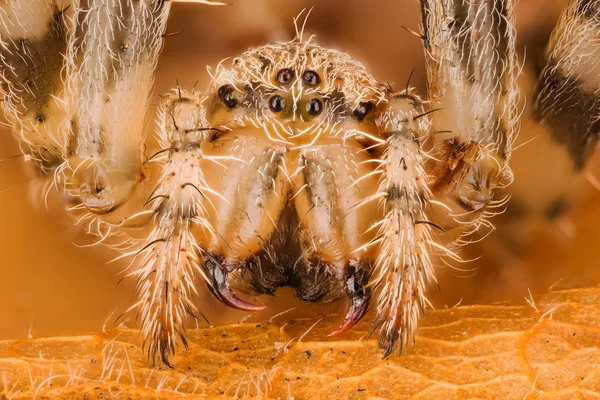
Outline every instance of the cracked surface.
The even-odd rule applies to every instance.
[[[230,399],[248,397],[270,399],[451,399],[493,398],[504,399],[584,399],[600,397],[600,285],[590,288],[553,291],[527,302],[484,306],[478,305],[431,311],[419,330],[416,347],[404,355],[383,360],[374,340],[368,338],[371,321],[364,321],[342,338],[321,341],[338,322],[339,316],[255,324],[240,324],[189,331],[189,350],[178,352],[174,370],[150,367],[140,348],[137,331],[122,329],[86,336],[0,341],[0,399],[66,399],[149,398],[174,399],[186,394],[186,398]]]

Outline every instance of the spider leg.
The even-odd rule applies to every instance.
[[[512,222],[517,229],[503,229],[503,239],[512,245],[527,240],[529,235],[523,233],[526,220],[537,222],[541,220],[553,221],[569,209],[571,203],[577,196],[584,180],[588,179],[595,184],[587,166],[597,144],[600,127],[600,25],[600,1],[590,1],[572,1],[563,13],[550,38],[547,56],[542,65],[532,62],[526,74],[530,82],[537,80],[537,85],[531,84],[525,88],[532,93],[530,104],[522,119],[522,131],[519,142],[526,144],[527,148],[514,150],[511,164],[517,178],[511,188],[511,205],[503,222],[505,228]],[[538,224],[530,224],[533,228]]]
[[[23,0],[6,2],[0,6],[0,78],[3,96],[3,108],[9,122],[17,133],[22,150],[28,160],[34,161],[41,174],[45,175],[62,163],[67,158],[69,141],[69,126],[65,104],[66,94],[64,75],[64,55],[67,51],[68,33],[68,17],[64,12],[68,5],[67,1],[41,0]]]
[[[561,18],[551,38],[548,61],[539,77],[535,107],[535,117],[538,122],[547,126],[553,139],[567,148],[572,160],[574,170],[581,170],[589,159],[596,145],[600,131],[600,0],[578,0],[572,2]]]
[[[202,145],[210,136],[211,132],[203,129],[206,125],[202,97],[197,93],[189,93],[176,89],[164,98],[158,112],[160,146],[165,150],[161,158],[153,159],[162,166],[160,178],[147,203],[154,212],[153,230],[137,251],[132,261],[136,269],[130,274],[138,279],[139,302],[133,306],[139,310],[144,341],[151,359],[159,354],[163,363],[170,366],[169,357],[174,351],[178,336],[185,343],[185,322],[189,314],[197,319],[203,316],[192,301],[197,294],[197,283],[204,279],[203,258],[205,254],[201,246],[202,238],[212,237],[214,233],[208,221],[210,204],[206,197],[207,183],[202,165],[205,161]]]
[[[128,200],[134,188],[142,179],[142,166],[147,113],[154,74],[162,44],[170,3],[157,0],[134,1],[130,0],[79,0],[72,3],[74,24],[70,33],[66,62],[69,106],[71,110],[72,142],[70,149],[72,155],[61,171],[65,192],[80,200],[87,210],[94,214],[103,214],[114,210]]]
[[[507,198],[495,199],[499,191],[512,182],[512,173],[508,164],[511,154],[512,145],[518,130],[518,90],[516,80],[518,72],[515,39],[513,4],[512,0],[462,0],[450,2],[441,0],[422,0],[422,6],[429,95],[433,107],[442,109],[432,114],[433,131],[445,133],[434,135],[431,152],[438,161],[431,172],[437,179],[431,186],[433,196],[451,209],[451,215],[459,229],[463,238],[469,236],[483,226],[491,226],[487,219],[504,207]],[[455,244],[464,243],[459,239]]]
[[[92,220],[87,229],[101,235],[102,240],[117,229],[112,223],[125,215],[137,213],[144,200],[133,192],[152,170],[144,164],[145,131],[154,74],[171,3],[160,0],[75,0],[71,2],[51,0],[21,0],[8,2],[0,7],[0,17],[2,80],[5,96],[4,109],[18,132],[26,154],[37,161],[42,172],[54,170],[55,184],[85,213],[81,220]],[[157,194],[170,197],[153,210],[158,220],[147,244],[133,252],[145,267],[133,272],[140,277],[142,324],[151,353],[160,352],[164,362],[168,363],[167,353],[174,345],[174,333],[183,337],[182,310],[196,311],[189,299],[196,289],[184,283],[193,281],[193,275],[203,273],[197,269],[198,252],[191,230],[207,226],[201,218],[203,203],[191,194],[195,190],[189,187],[178,187],[166,173],[176,171],[180,180],[191,181],[200,188],[199,156],[192,152],[183,151],[171,156],[169,166],[163,174],[159,192],[170,187],[172,191]],[[129,209],[114,212],[127,202]],[[124,245],[139,243],[132,237]]]
[[[147,112],[158,55],[161,49],[170,3],[157,0],[112,0],[108,1],[92,0],[23,0],[10,2],[0,7],[0,29],[2,44],[0,52],[1,75],[5,97],[3,107],[19,136],[25,155],[36,161],[42,174],[55,170],[55,184],[86,211],[97,216],[113,211],[129,199],[133,189],[143,178],[142,167]]]
[[[429,304],[426,295],[427,287],[436,282],[433,266],[436,257],[448,257],[456,261],[462,261],[453,249],[464,242],[464,238],[487,224],[486,218],[493,214],[493,208],[503,206],[503,200],[494,200],[495,191],[508,183],[511,177],[508,161],[517,126],[517,100],[514,20],[511,0],[421,0],[422,7],[429,90],[432,106],[428,112],[410,90],[392,97],[388,109],[380,119],[386,133],[386,148],[382,156],[384,176],[378,189],[382,193],[384,217],[380,224],[379,235],[382,239],[372,278],[378,293],[376,326],[381,326],[380,344],[388,356],[398,344],[400,351],[414,343],[417,322]]]
[[[385,349],[386,358],[397,346],[400,351],[413,345],[418,319],[423,315],[429,303],[426,297],[427,287],[436,282],[433,266],[433,255],[445,251],[444,245],[439,244],[433,230],[438,226],[432,219],[431,206],[432,193],[429,187],[430,178],[426,169],[430,162],[430,155],[422,140],[427,137],[431,124],[424,114],[420,100],[413,95],[394,95],[387,111],[383,114],[387,136],[380,169],[383,173],[380,180],[378,193],[380,197],[383,216],[378,229],[379,247],[371,281],[377,292],[377,314],[374,327],[380,326],[379,346]]]
[[[421,0],[422,6],[429,98],[439,110],[433,117],[435,131],[452,130],[448,134],[438,136],[438,141],[447,137],[459,138],[464,142],[475,142],[482,146],[492,146],[492,151],[507,159],[517,130],[518,111],[517,107],[518,95],[516,80],[518,69],[515,48],[516,35],[512,0],[483,0],[469,1]]]

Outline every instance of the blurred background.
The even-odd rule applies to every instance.
[[[127,262],[105,264],[117,255],[103,247],[81,247],[90,243],[66,214],[59,199],[51,196],[46,207],[34,188],[36,184],[22,159],[10,159],[20,152],[8,129],[3,127],[0,136],[0,234],[0,339],[77,334],[100,330],[105,322],[109,325],[134,302],[135,282],[127,278],[117,286]],[[417,0],[327,0],[234,0],[231,6],[214,7],[192,4],[173,4],[164,51],[159,64],[153,110],[160,94],[174,88],[177,79],[184,88],[191,88],[197,80],[199,89],[207,86],[206,65],[215,65],[221,60],[272,40],[288,40],[294,37],[293,19],[305,8],[314,7],[306,24],[306,33],[318,35],[316,42],[348,53],[365,64],[377,79],[391,83],[397,88],[404,87],[411,72],[415,68],[412,84],[425,96],[425,74],[421,40],[404,29],[420,30],[419,6]],[[552,221],[536,220],[516,223],[501,217],[495,221],[498,228],[482,245],[470,249],[468,258],[478,258],[474,262],[460,266],[463,271],[443,267],[439,269],[440,292],[432,289],[431,300],[437,308],[458,304],[488,303],[512,300],[548,290],[555,283],[562,288],[598,283],[600,216],[599,193],[587,180],[577,184],[569,212]],[[568,0],[529,0],[519,2],[517,9],[520,56],[526,55],[526,72],[542,68],[544,57],[544,48],[551,31]],[[553,183],[550,167],[540,156],[546,149],[534,139],[515,153],[516,196],[535,204],[535,195]],[[229,311],[206,296],[206,304],[200,307],[214,323],[244,320],[246,314]],[[262,299],[275,313],[296,305],[298,313],[311,314],[319,307],[290,301],[285,292],[276,299]],[[533,83],[524,76],[523,87],[528,97]],[[525,132],[516,144],[525,143],[532,133]],[[268,314],[258,314],[254,320],[267,320]],[[586,174],[600,170],[592,164]]]

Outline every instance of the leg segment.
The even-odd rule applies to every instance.
[[[535,108],[535,119],[548,128],[553,139],[567,148],[573,163],[572,168],[578,171],[582,169],[595,148],[600,130],[600,1],[596,0],[574,0],[562,17],[552,36],[547,64],[539,78]]]
[[[600,127],[600,40],[600,1],[582,1],[573,1],[563,14],[551,37],[547,62],[539,76],[536,89],[532,95],[532,107],[523,117],[523,142],[537,136],[530,146],[535,148],[536,165],[531,164],[532,147],[523,153],[515,152],[512,162],[517,178],[512,189],[512,203],[518,211],[512,216],[509,209],[508,218],[514,217],[520,233],[524,218],[553,220],[569,208],[569,203],[575,198],[573,194],[586,176],[584,170],[597,144]],[[531,80],[536,80],[534,68],[530,69]],[[514,236],[511,231],[505,235],[512,241]],[[531,186],[539,189],[532,194]]]
[[[190,94],[180,91],[167,96],[159,111],[160,130],[159,139],[164,151],[157,160],[162,167],[162,174],[147,203],[151,205],[154,212],[154,228],[133,261],[139,266],[131,275],[138,277],[139,302],[134,306],[140,311],[141,327],[149,356],[153,358],[159,354],[163,363],[169,365],[169,354],[174,353],[177,336],[185,343],[185,321],[188,315],[198,319],[200,314],[192,300],[198,294],[197,286],[203,274],[201,266],[204,253],[196,237],[210,237],[213,233],[208,221],[209,205],[206,199],[208,188],[202,166],[205,161],[202,144],[208,140],[210,131],[200,130],[207,126],[203,115],[202,100],[198,94]]]
[[[59,165],[66,159],[69,140],[69,128],[66,117],[65,98],[64,54],[67,50],[68,22],[69,18],[63,11],[68,8],[69,2],[50,0],[23,0],[5,2],[0,8],[0,77],[4,99],[3,107],[8,120],[16,131],[26,158],[35,162],[38,169],[44,175]]]
[[[451,133],[439,137],[458,137],[464,142],[474,142],[486,147],[492,145],[491,151],[505,158],[509,158],[511,145],[516,135],[518,91],[516,84],[517,62],[515,47],[516,34],[514,24],[513,4],[511,0],[421,0],[422,7],[429,92],[429,98],[442,108],[434,117],[434,130],[439,131],[451,129]]]
[[[62,170],[66,192],[79,199],[87,210],[96,214],[106,213],[118,207],[128,199],[134,186],[141,180],[146,118],[155,69],[162,44],[170,3],[157,0],[76,0],[73,4],[75,25],[72,29],[67,57],[68,100],[72,113],[73,143],[70,150],[74,154]]]
[[[169,2],[149,0],[72,0],[17,0],[0,6],[0,28],[1,40],[0,59],[5,111],[17,130],[25,154],[36,162],[43,173],[56,169],[56,182],[86,214],[85,218],[97,222],[97,226],[108,220],[107,214],[129,199],[133,187],[141,181],[146,119],[154,73],[170,6]],[[198,273],[196,245],[191,233],[190,225],[202,225],[203,204],[189,187],[177,186],[179,181],[202,181],[199,170],[200,156],[194,152],[187,137],[178,142],[183,151],[172,154],[158,188],[160,202],[153,202],[157,222],[150,241],[140,253],[142,268],[135,273],[140,276],[142,326],[152,354],[159,352],[164,362],[175,344],[175,335],[183,333],[183,310],[196,311],[189,299],[196,292],[192,283]],[[165,144],[175,140],[165,133],[160,137]],[[163,123],[163,132],[172,132],[167,124]],[[176,171],[180,175],[175,177],[169,174]],[[180,126],[186,125],[181,116]]]
[[[515,47],[515,36],[513,2],[509,0],[460,0],[456,1],[438,0],[422,0],[427,68],[430,99],[442,108],[432,115],[434,136],[430,151],[438,161],[430,173],[438,178],[431,185],[433,197],[452,209],[451,215],[463,236],[468,236],[482,226],[489,225],[486,219],[495,214],[494,209],[505,205],[505,199],[494,200],[496,193],[512,181],[512,174],[508,165],[512,147],[518,128],[518,93],[516,78],[518,71]]]
[[[425,169],[431,156],[422,148],[422,141],[426,136],[430,123],[418,115],[422,115],[422,109],[417,99],[410,96],[400,96],[392,100],[389,111],[384,115],[383,120],[389,132],[382,157],[383,163],[380,168],[383,174],[379,187],[379,193],[384,216],[379,223],[378,237],[380,242],[372,280],[377,289],[377,315],[374,326],[381,326],[379,345],[386,350],[385,356],[389,355],[398,343],[400,351],[414,344],[414,337],[419,317],[423,315],[428,302],[426,296],[427,288],[436,281],[431,258],[437,252],[443,252],[444,247],[434,242],[433,228],[438,226],[431,220],[431,210],[434,206],[429,202],[432,197],[428,184],[430,179]]]
[[[170,3],[156,0],[112,0],[108,1],[92,0],[24,0],[10,2],[0,7],[2,46],[0,60],[5,101],[3,105],[10,121],[14,123],[26,154],[36,161],[43,173],[60,166],[57,183],[84,209],[94,214],[104,214],[116,208],[128,199],[133,187],[141,180],[146,118],[149,97]]]
[[[515,39],[512,2],[505,0],[422,0],[429,94],[435,108],[425,113],[419,100],[408,91],[392,96],[387,109],[378,120],[385,137],[382,169],[385,173],[379,187],[385,215],[379,224],[379,252],[372,279],[378,290],[376,326],[381,325],[380,345],[389,354],[398,343],[400,350],[413,344],[417,321],[427,307],[426,289],[434,282],[433,259],[439,256],[460,260],[451,248],[464,243],[463,237],[472,235],[493,213],[491,209],[503,205],[503,200],[494,201],[495,191],[510,182],[511,176],[508,161],[517,123],[517,103]],[[430,113],[433,123],[428,121]]]

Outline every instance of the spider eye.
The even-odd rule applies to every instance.
[[[277,74],[277,82],[280,84],[288,84],[293,78],[293,74],[294,76],[293,70],[292,70],[288,68],[285,68],[280,70]]]
[[[318,99],[315,98],[306,103],[306,111],[309,115],[313,116],[317,116],[318,115],[322,112],[323,106],[322,102]]]
[[[278,112],[282,111],[285,107],[286,105],[286,101],[279,95],[275,95],[271,97],[269,101],[269,105],[270,109],[274,112]]]
[[[353,113],[356,118],[361,121],[364,119],[371,110],[373,108],[373,104],[370,102],[360,102],[358,106],[354,111]]]
[[[238,100],[237,99],[234,95],[234,88],[230,85],[222,85],[218,90],[218,95],[221,101],[229,108],[233,108],[238,104]]]
[[[304,72],[303,76],[303,80],[306,85],[311,86],[315,86],[319,84],[321,80],[319,76],[316,72],[311,70],[308,70]]]

